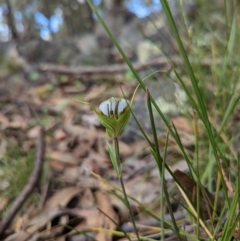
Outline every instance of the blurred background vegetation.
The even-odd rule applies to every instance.
[[[31,1],[15,1],[8,0],[4,1],[1,1],[0,8],[0,37],[1,41],[5,41],[21,39],[21,40],[41,36],[42,39],[48,40],[54,37],[66,37],[77,36],[80,34],[87,32],[92,31],[94,27],[94,22],[95,18],[91,10],[86,1],[82,0],[75,1],[75,0],[68,1],[64,0],[60,1],[39,1],[35,0]],[[94,0],[94,4],[99,7],[102,11],[106,10],[131,12],[140,17],[145,17],[155,10],[160,10],[160,2],[155,0],[130,0],[126,1],[122,0],[111,0],[113,1],[105,0]]]

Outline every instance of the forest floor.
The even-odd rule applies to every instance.
[[[129,220],[129,210],[123,200],[123,194],[120,187],[119,178],[112,165],[107,148],[106,140],[111,143],[111,139],[107,135],[105,130],[100,124],[96,115],[89,105],[76,101],[80,100],[89,103],[98,109],[100,104],[111,97],[126,98],[130,100],[138,84],[122,59],[116,53],[114,61],[115,65],[111,65],[110,59],[103,65],[91,66],[87,65],[73,66],[42,62],[26,65],[25,59],[16,65],[9,65],[0,75],[0,216],[0,238],[8,241],[41,240],[71,241],[92,240],[104,241],[119,240],[137,240],[134,230],[134,226]],[[165,172],[166,185],[170,195],[171,208],[162,200],[161,177],[148,143],[142,136],[136,123],[132,117],[119,143],[124,185],[129,198],[131,208],[141,240],[152,240],[161,238],[161,221],[158,215],[163,212],[164,220],[171,221],[170,213],[173,213],[178,225],[188,232],[193,234],[194,228],[182,206],[181,195],[173,178],[169,173]],[[159,53],[152,59],[132,63],[143,78],[159,70],[165,73],[159,73],[146,83],[161,109],[176,129],[188,156],[195,158],[196,136],[204,136],[203,127],[200,123],[196,132],[194,124],[195,113],[172,75],[176,65],[190,89],[190,83],[183,62],[178,55],[171,53],[171,61]],[[187,163],[175,139],[168,135],[169,126],[165,126],[157,116],[156,123],[158,134],[158,142],[161,155],[166,154],[166,160],[168,165],[185,188],[189,195],[195,202],[196,184],[192,178],[184,173],[189,171]],[[146,97],[143,90],[138,90],[132,109],[150,140],[153,139],[146,103]],[[202,73],[209,77],[212,67],[212,59],[206,55],[198,61],[192,53],[191,59],[195,69],[202,68]],[[211,101],[217,88],[206,79],[204,96],[210,107],[214,106]],[[177,240],[176,236],[171,229],[165,229],[165,240]],[[226,141],[231,157],[237,157],[236,150]],[[204,150],[199,156],[204,159],[202,165],[206,166],[209,157]],[[214,59],[216,70],[223,61],[223,57]],[[217,115],[209,121],[218,130]],[[207,211],[203,201],[200,205],[205,215]],[[209,143],[199,141],[201,147],[205,148]],[[149,42],[143,42],[149,46]]]
[[[128,209],[115,194],[120,195],[118,177],[113,169],[106,146],[106,140],[111,141],[104,129],[99,123],[96,115],[89,106],[78,102],[75,100],[83,100],[92,104],[97,108],[101,102],[113,96],[122,97],[122,89],[126,98],[130,99],[136,87],[136,83],[132,81],[123,81],[118,84],[113,80],[98,81],[90,76],[82,83],[80,77],[57,74],[51,74],[51,81],[27,80],[20,74],[6,76],[1,83],[0,112],[1,134],[1,190],[0,209],[3,215],[8,216],[12,201],[21,195],[24,187],[33,185],[30,197],[25,197],[25,204],[18,207],[20,211],[14,213],[14,217],[6,233],[10,240],[28,240],[33,235],[44,240],[65,240],[66,236],[74,235],[77,231],[93,233],[95,228],[109,228],[113,233],[99,232],[94,239],[99,240],[111,240],[115,229],[120,225],[129,232],[133,231],[127,226],[128,218]],[[159,209],[160,180],[155,162],[150,154],[147,142],[139,137],[131,141],[120,140],[120,153],[123,164],[123,177],[127,193],[138,201],[131,201],[131,206],[136,216],[138,223],[158,225],[159,221],[149,217],[143,209],[148,208],[155,212]],[[169,145],[169,160],[176,160],[173,169],[188,170],[173,140]],[[171,120],[186,134],[189,147],[194,139],[188,119],[177,116]],[[42,173],[37,185],[29,178],[38,164]],[[151,226],[143,228],[141,235],[152,233]],[[159,144],[164,148],[165,136],[159,138]],[[144,93],[139,93],[135,99],[144,99]],[[43,154],[42,160],[35,154],[37,150]],[[170,186],[172,185],[171,176],[166,174]],[[86,234],[78,234],[79,238],[70,240],[81,240],[80,236],[86,236]],[[43,136],[39,137],[41,130],[45,130]],[[45,149],[41,146],[45,144]],[[173,205],[177,202],[173,200]]]

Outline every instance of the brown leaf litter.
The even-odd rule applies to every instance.
[[[78,103],[67,97],[62,92],[73,91],[72,83],[60,86],[61,90],[49,85],[37,86],[27,89],[24,84],[19,82],[17,88],[19,92],[17,99],[13,95],[6,93],[5,103],[0,105],[0,134],[2,140],[8,140],[8,142],[1,141],[2,156],[7,155],[8,146],[17,146],[24,154],[35,148],[35,143],[41,124],[45,127],[46,154],[45,158],[46,166],[49,171],[42,183],[33,191],[39,195],[41,202],[31,203],[20,209],[12,223],[5,232],[5,240],[12,241],[21,241],[34,239],[39,240],[65,240],[70,237],[74,240],[90,236],[100,241],[110,241],[118,235],[114,231],[121,230],[121,226],[129,220],[129,212],[124,204],[117,196],[122,196],[119,186],[118,178],[112,167],[106,147],[106,139],[110,141],[105,132],[88,106]],[[141,223],[149,217],[143,210],[150,208],[155,212],[159,212],[159,176],[154,174],[156,170],[156,164],[150,156],[147,143],[143,140],[138,140],[134,143],[127,144],[120,141],[120,149],[125,187],[130,197],[136,198],[140,204],[130,198],[131,209],[137,222]],[[106,89],[121,96],[121,90],[115,86],[89,84],[87,88],[79,88],[78,95],[80,99],[88,100],[93,104],[100,103],[103,99],[112,96],[106,96]],[[192,144],[191,133],[186,120],[176,118],[173,123],[189,135],[186,146]],[[170,140],[169,144],[170,156],[177,161],[181,155],[175,146],[175,142]],[[123,88],[127,95],[131,93],[134,87],[131,83],[124,82]],[[4,210],[4,206],[12,200],[0,198],[0,211]],[[150,228],[140,230],[141,235],[148,235]],[[159,146],[164,147],[164,139],[159,140]],[[104,178],[109,183],[103,186]],[[103,179],[99,179],[95,175],[100,175]],[[170,185],[174,182],[169,178]],[[129,233],[134,233],[132,229]]]

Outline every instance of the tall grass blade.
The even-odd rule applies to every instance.
[[[164,178],[163,165],[163,160],[160,154],[158,141],[156,128],[155,125],[154,116],[153,118],[152,104],[150,100],[149,90],[147,89],[146,93],[148,112],[149,110],[149,115],[151,124],[151,128],[153,132],[153,135],[155,147],[154,149],[155,155],[154,155],[156,162],[158,166],[159,172],[160,178],[161,176],[163,180]],[[174,230],[175,228],[175,233],[178,237],[180,241],[182,239],[174,216],[168,193],[166,184],[164,179],[162,186],[163,184],[163,189],[164,195],[166,200],[167,206],[169,210],[172,219]]]

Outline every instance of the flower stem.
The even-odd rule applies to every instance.
[[[125,203],[129,211],[129,215],[131,219],[132,225],[133,223],[134,230],[136,234],[137,238],[139,241],[141,240],[139,236],[135,221],[130,207],[130,203],[129,203],[127,194],[125,188],[122,176],[122,172],[120,158],[119,144],[117,136],[116,138],[113,138],[114,148],[116,156],[117,164],[118,162],[119,171],[118,175],[121,186],[123,192]]]

